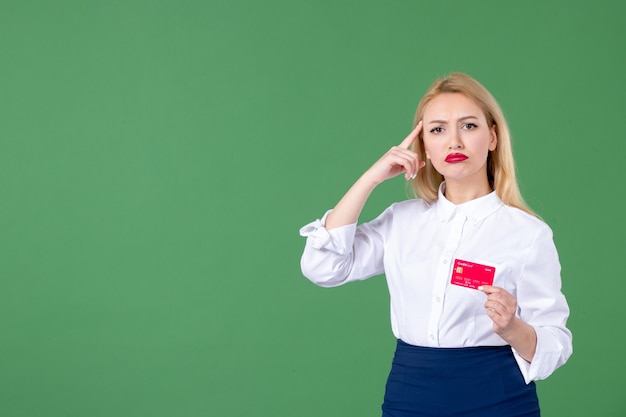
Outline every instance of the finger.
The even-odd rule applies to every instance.
[[[405,178],[408,179],[415,175],[421,164],[415,152],[396,146],[391,149],[388,156],[392,159],[391,163],[402,168],[401,171],[405,171]]]
[[[417,153],[409,149],[402,147],[401,145],[392,147],[392,150],[397,157],[404,159],[407,163],[401,164],[404,169],[405,173],[405,179],[410,180],[414,179],[417,175],[417,171],[425,166],[425,162],[419,160]],[[407,140],[412,136],[410,135],[402,142],[411,144]]]
[[[517,308],[516,304],[510,304],[503,302],[488,301],[485,305],[487,312],[492,319],[497,316],[500,317],[505,325],[515,317],[515,313]]]
[[[499,294],[495,295],[490,295],[487,300],[486,307],[488,303],[492,307],[496,307],[498,311],[515,311],[517,305],[515,299],[513,298],[500,296]]]
[[[379,175],[381,175],[381,182],[388,179],[404,173],[405,177],[409,175],[414,171],[412,163],[410,159],[399,155],[390,154],[386,156],[384,160],[379,161],[378,170]]]
[[[419,134],[422,129],[422,121],[420,121],[409,135],[400,143],[399,147],[403,148],[404,149],[409,149],[409,148],[414,141],[415,141]]]
[[[402,166],[405,172],[404,176],[406,180],[410,180],[414,178],[415,178],[418,169],[416,165],[416,161],[411,159],[408,159]]]
[[[408,175],[408,171],[406,176],[405,176],[407,180],[412,180],[416,178],[417,176],[417,172],[418,170],[423,168],[426,164],[424,161],[418,161],[418,165],[417,168],[412,174]]]
[[[494,330],[497,333],[502,330],[506,327],[506,323],[504,318],[494,310],[492,309],[488,309],[487,311],[487,315],[492,321],[494,326]]]
[[[483,306],[489,311],[493,311],[499,314],[502,314],[508,311],[508,308],[504,303],[500,302],[493,301],[489,301]]]
[[[419,166],[419,162],[416,154],[410,151],[405,150],[405,152],[411,152],[411,155],[407,155],[405,161],[402,165],[402,167],[404,170],[404,178],[407,180],[411,180],[416,177]]]
[[[500,287],[492,286],[483,286],[478,288],[480,290],[487,294],[487,301],[497,302],[507,307],[507,309],[515,310],[517,306],[517,301],[515,297],[510,293],[506,290]]]
[[[502,291],[503,290],[501,287],[486,285],[482,285],[477,288],[478,290],[483,292],[488,295],[498,293]]]

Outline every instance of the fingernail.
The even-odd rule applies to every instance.
[[[476,288],[480,291],[482,291],[484,287],[482,286],[480,286]]]

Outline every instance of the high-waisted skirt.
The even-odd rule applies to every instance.
[[[539,417],[540,412],[534,381],[526,385],[510,347],[431,348],[414,346],[398,340],[391,371],[387,381],[384,401],[382,408],[384,417]]]

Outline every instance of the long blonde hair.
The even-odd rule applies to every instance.
[[[487,174],[490,185],[502,201],[507,205],[518,208],[532,215],[537,216],[525,203],[521,194],[517,183],[509,129],[503,113],[498,103],[488,90],[475,79],[463,73],[453,73],[448,76],[440,78],[433,83],[422,98],[417,108],[414,123],[414,127],[422,118],[426,107],[433,98],[443,93],[461,93],[476,103],[482,110],[489,126],[494,126],[497,134],[497,145],[495,151],[490,151],[487,160]],[[425,157],[425,151],[422,132],[412,146],[413,150],[418,153],[420,160],[426,160],[426,166],[418,171],[417,176],[411,183],[414,194],[429,202],[437,201],[439,185],[445,180],[442,176]]]

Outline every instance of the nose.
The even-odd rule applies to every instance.
[[[451,136],[449,147],[449,149],[462,149],[463,145],[460,136],[460,132],[456,131],[455,129]]]

